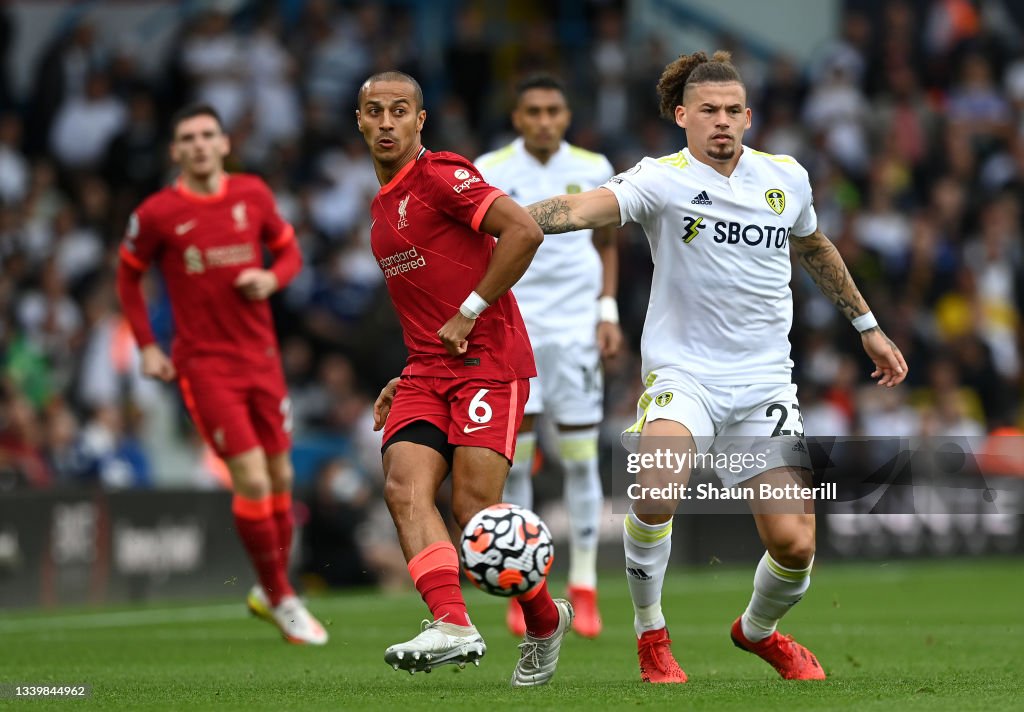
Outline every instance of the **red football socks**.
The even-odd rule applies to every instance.
[[[416,587],[435,619],[462,626],[471,626],[461,591],[459,576],[458,555],[452,543],[445,541],[429,545],[410,560],[408,564],[408,569]]]
[[[547,638],[555,632],[559,623],[559,612],[547,588],[546,579],[541,585],[526,593],[519,596],[518,601],[522,609],[527,627],[527,633],[531,636],[537,638]]]
[[[250,500],[236,494],[233,499],[232,507],[237,531],[255,569],[260,582],[266,593],[271,606],[277,606],[283,597],[294,594],[286,575],[279,549],[278,529],[273,514],[271,499],[269,496],[256,500]]]
[[[286,575],[289,567],[289,559],[291,551],[293,535],[292,496],[290,491],[272,494],[270,498],[272,507],[273,517],[277,531],[279,552],[283,569]]]

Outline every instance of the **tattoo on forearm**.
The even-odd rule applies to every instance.
[[[560,198],[552,198],[529,205],[526,209],[539,225],[545,234],[554,234],[568,232],[580,229],[578,225],[574,224],[571,219],[571,210],[567,202]]]
[[[814,235],[790,242],[797,251],[801,264],[814,280],[823,294],[834,304],[847,319],[851,320],[867,311],[867,305],[855,284],[846,266],[834,245],[821,232]]]

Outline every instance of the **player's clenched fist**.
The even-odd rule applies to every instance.
[[[465,354],[469,348],[467,338],[476,321],[463,315],[459,312],[454,315],[437,333],[449,354],[455,356]]]
[[[242,271],[235,280],[234,285],[247,299],[254,301],[266,299],[278,289],[278,281],[276,276],[272,271],[258,268],[247,268]]]
[[[145,377],[158,379],[167,382],[177,378],[176,370],[172,362],[157,344],[150,344],[141,349],[141,371]]]

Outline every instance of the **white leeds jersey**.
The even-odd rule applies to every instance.
[[[525,274],[514,286],[512,291],[518,303],[531,339],[536,342],[547,339],[594,339],[597,320],[597,302],[602,284],[602,263],[592,242],[592,230],[580,230],[546,237]],[[582,192],[601,186],[613,175],[614,170],[605,156],[563,142],[545,165],[526,151],[522,137],[507,146],[482,156],[474,162],[486,182],[501,189],[523,206],[560,194]]]
[[[631,169],[612,178],[605,186],[617,196],[621,221],[641,224],[651,245],[654,273],[642,341],[643,374],[645,379],[660,368],[673,367],[691,373],[705,384],[723,386],[790,382],[792,365],[788,335],[792,324],[791,266],[788,243],[790,235],[808,236],[818,227],[807,172],[789,156],[767,154],[744,147],[734,172],[728,178],[695,159],[688,149],[660,158],[645,158]]]

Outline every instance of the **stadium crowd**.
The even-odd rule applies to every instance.
[[[166,116],[189,100],[209,101],[220,110],[233,142],[230,170],[257,172],[271,184],[283,216],[295,226],[305,257],[304,271],[274,305],[295,414],[297,470],[320,496],[361,510],[380,480],[379,442],[370,430],[372,399],[405,362],[399,329],[368,246],[369,201],[379,188],[353,117],[357,85],[372,72],[396,67],[421,79],[427,95],[426,147],[473,157],[512,138],[507,117],[514,80],[534,71],[547,70],[567,79],[575,114],[570,141],[608,155],[618,170],[679,149],[683,132],[657,118],[654,88],[660,69],[678,53],[693,51],[656,36],[636,36],[620,3],[590,1],[574,24],[537,1],[486,16],[475,3],[458,3],[437,67],[432,66],[410,5],[306,0],[294,17],[277,14],[280,3],[210,3],[183,17],[159,77],[140,71],[140,46],[105,44],[88,16],[53,38],[34,70],[29,96],[16,96],[5,82],[0,94],[0,488],[98,484],[107,487],[216,486],[218,468],[191,435],[174,389],[140,379],[132,336],[119,312],[113,285],[117,246],[132,207],[169,179]],[[755,56],[737,38],[721,37],[746,79],[755,121],[747,145],[796,157],[810,172],[820,226],[836,243],[886,331],[903,349],[911,370],[905,388],[873,388],[856,334],[799,268],[794,270],[795,318],[791,339],[808,435],[975,435],[1020,425],[1024,124],[1024,26],[998,3],[893,1],[849,4],[834,38],[803,66],[786,56]],[[621,230],[620,308],[630,349],[608,366],[607,438],[631,423],[640,389],[638,347],[652,269],[645,237],[635,226]],[[151,316],[162,340],[174,329],[159,283],[150,283]],[[5,77],[14,21],[0,8],[0,77]]]

